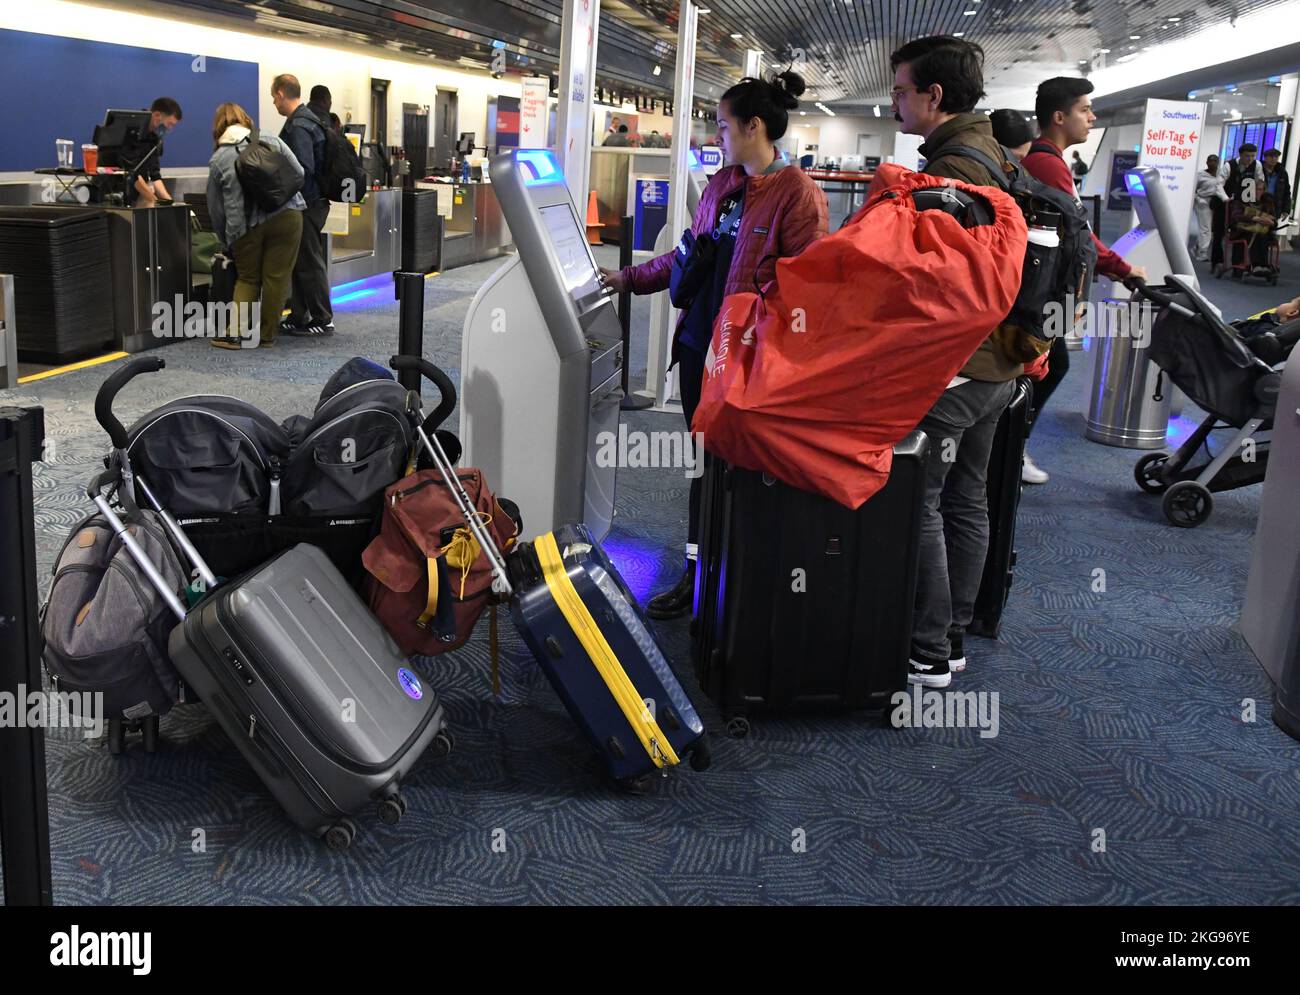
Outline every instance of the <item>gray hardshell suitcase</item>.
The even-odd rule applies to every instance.
[[[426,749],[445,756],[452,743],[438,698],[323,552],[314,546],[301,544],[283,552],[258,569],[211,592],[172,633],[168,647],[173,662],[293,820],[338,850],[349,845],[357,830],[347,817],[373,801],[383,822],[395,823],[405,811],[400,782]]]

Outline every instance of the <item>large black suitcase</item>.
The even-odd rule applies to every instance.
[[[723,711],[729,734],[742,737],[750,730],[747,714],[758,709],[821,705],[858,709],[885,708],[892,694],[906,687],[919,553],[919,533],[929,439],[919,429],[895,446],[891,474],[886,486],[854,512],[830,499],[788,486],[762,473],[740,469],[711,458],[704,478],[693,643],[694,664],[702,689]]]
[[[1000,630],[1002,614],[1010,593],[1016,561],[1015,542],[1015,526],[1022,486],[1021,473],[1029,421],[1032,393],[1031,381],[1022,377],[1017,382],[1015,391],[998,424],[988,466],[987,481],[987,496],[990,530],[988,551],[980,588],[975,601],[973,617],[967,631],[974,635],[996,639]]]

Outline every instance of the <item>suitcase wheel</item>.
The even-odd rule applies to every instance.
[[[108,723],[107,736],[107,744],[110,754],[119,755],[123,752],[125,745],[125,732],[124,723],[121,718],[111,718]]]
[[[452,752],[455,743],[454,736],[449,729],[442,729],[434,738],[429,747],[430,752],[435,758],[440,759],[447,757]]]
[[[381,822],[389,826],[398,824],[407,810],[407,804],[403,795],[399,791],[393,795],[380,801],[377,805],[377,814]]]
[[[744,716],[736,715],[727,720],[725,727],[726,734],[732,738],[741,739],[747,737],[750,731],[750,724],[748,719]]]
[[[654,774],[643,774],[643,775],[620,778],[617,782],[622,789],[630,794],[643,795],[648,793],[654,779]]]
[[[690,755],[690,765],[693,771],[700,772],[707,770],[711,765],[711,750],[706,734],[697,742]]]
[[[354,841],[357,831],[357,827],[350,819],[344,818],[329,828],[324,834],[324,841],[331,850],[338,851],[346,850]]]

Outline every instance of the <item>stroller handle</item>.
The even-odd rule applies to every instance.
[[[440,400],[436,408],[424,421],[425,431],[431,433],[442,423],[455,407],[457,402],[457,394],[455,386],[446,373],[432,363],[420,357],[406,356],[393,356],[390,360],[390,367],[396,371],[416,370],[439,389]]]
[[[134,359],[108,377],[101,385],[96,395],[94,408],[97,421],[109,435],[114,447],[119,450],[126,449],[128,442],[127,431],[113,413],[112,408],[116,396],[133,378],[142,373],[159,371],[165,367],[165,359],[147,356]]]

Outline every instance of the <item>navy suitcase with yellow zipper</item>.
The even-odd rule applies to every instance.
[[[583,525],[565,525],[513,550],[507,561],[514,591],[511,604],[513,622],[574,719],[617,780],[630,785],[688,759],[695,771],[709,765],[709,753],[702,721],[658,645],[631,592],[607,556]]]
[[[616,780],[631,788],[687,759],[694,770],[706,769],[710,759],[703,723],[670,666],[622,577],[584,525],[569,523],[503,553],[436,436],[428,435],[419,416],[415,426],[419,441],[456,503],[474,543],[493,574],[492,591],[499,600],[509,600],[514,624],[566,706]],[[454,389],[441,371],[420,357],[394,356],[390,362],[394,370],[416,372],[437,384],[445,397],[454,397]],[[418,411],[419,393],[413,391],[408,400]]]

